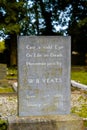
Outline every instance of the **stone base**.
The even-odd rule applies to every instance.
[[[9,117],[8,120],[8,130],[84,130],[83,124],[83,120],[80,118],[74,115],[60,115],[56,116],[54,115],[52,116],[45,116],[29,117]]]

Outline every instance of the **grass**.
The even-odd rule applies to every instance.
[[[71,79],[81,83],[87,85],[87,71],[83,70],[77,71],[79,72],[75,71],[72,70],[71,73]]]
[[[0,93],[10,93],[15,91],[13,89],[8,82],[10,79],[17,79],[17,68],[15,67],[9,67],[11,68],[7,68],[7,75],[6,79],[5,79],[1,81],[0,82]]]
[[[13,67],[9,67],[11,68],[7,68],[7,75],[6,79],[1,80],[0,83],[0,93],[9,93],[14,92],[13,87],[12,89],[11,85],[7,82],[12,79],[17,79],[17,68]]]
[[[15,67],[11,67],[7,68],[7,79],[17,79],[17,68]]]
[[[7,93],[14,92],[14,90],[13,89],[9,87],[5,88],[4,87],[2,88],[1,86],[0,91],[0,93]]]

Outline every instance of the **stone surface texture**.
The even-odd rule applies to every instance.
[[[8,130],[49,130],[47,129],[52,130],[84,130],[83,123],[82,119],[76,116],[70,115],[59,115],[57,116],[40,116],[36,117],[38,116],[34,117],[12,117],[8,118],[9,124]]]
[[[50,115],[65,114],[69,114],[70,112],[70,63],[71,48],[70,41],[71,43],[70,37],[56,36],[30,36],[20,36],[18,39],[18,71],[19,69],[18,76],[19,74],[18,81],[18,85],[19,92],[18,90],[19,100],[19,116],[25,116]]]

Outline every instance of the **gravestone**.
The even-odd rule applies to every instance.
[[[6,64],[0,64],[0,80],[6,79],[6,73],[7,69],[6,71],[7,67]]]
[[[49,37],[51,36],[38,36],[40,37],[33,36],[27,37],[29,36],[20,36],[18,39],[18,60],[19,78],[18,76],[19,82],[19,116],[27,116],[46,115],[69,114],[70,112],[70,55],[71,51],[70,46],[70,37],[55,36]]]
[[[84,130],[83,123],[82,119],[74,115],[69,114],[70,112],[70,52],[70,37],[54,36],[37,36],[39,37],[33,36],[20,36],[18,39],[18,90],[18,109],[19,107],[18,112],[19,115],[15,117],[8,117],[8,130],[49,130],[75,130],[79,129],[80,130]]]

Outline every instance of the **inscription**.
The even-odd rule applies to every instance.
[[[26,47],[26,49],[31,50],[36,50],[37,49],[38,50],[39,49],[52,50],[52,49],[59,50],[59,51],[63,49],[65,47],[56,45],[48,45],[44,46],[40,47],[42,46],[35,47],[37,46],[32,46],[27,44]]]
[[[57,54],[51,53],[48,55],[49,54],[44,55],[46,54],[42,55],[39,53],[35,53],[29,54],[31,53],[26,53],[26,57],[29,58],[33,57],[34,58],[47,57],[52,57],[50,58],[57,57],[59,58],[60,56],[60,58],[64,56],[61,54]]]
[[[36,78],[38,79],[28,79],[28,83],[30,84],[34,83],[38,84],[41,83],[49,83],[47,84],[56,83],[61,83],[62,82],[61,78],[52,78],[42,79]]]
[[[41,45],[37,46],[30,44],[32,45],[29,45],[27,43],[26,48],[26,66],[29,66],[27,67],[31,66],[31,67],[35,66],[39,67],[37,66],[45,66],[49,68],[50,66],[53,67],[58,66],[58,68],[62,70],[62,60],[59,61],[59,60],[60,59],[64,58],[63,57],[62,50],[63,52],[64,47],[62,46],[55,45],[51,44],[46,46],[47,45],[39,46]],[[62,80],[60,72],[59,74],[59,78],[58,78],[54,76],[54,78],[42,78],[44,77],[40,78],[36,78],[32,79],[34,78],[29,78],[27,79],[29,84],[35,84],[33,83],[38,84],[42,84],[40,83],[47,84],[51,84],[51,83],[53,84],[58,83],[62,83]],[[49,58],[51,59],[52,58],[51,62],[47,60]],[[56,60],[58,60],[58,61],[55,61],[54,63],[54,59],[57,58]],[[34,59],[38,58],[37,59],[37,60]],[[39,60],[42,59],[44,60]],[[51,72],[51,69],[50,70]]]
[[[31,103],[30,102],[31,97],[32,97],[33,99],[34,97],[34,101],[36,97],[34,95],[33,97],[31,96],[30,98],[30,96],[27,95],[25,101],[26,99],[27,106],[30,107],[44,107],[48,106],[49,108],[50,103],[47,103],[49,102],[42,104],[44,103],[40,103],[38,102],[37,104]],[[59,99],[63,100],[63,96],[61,95],[57,95],[59,94],[55,95],[53,101],[54,99],[54,106],[57,106],[57,108],[60,102]],[[43,100],[44,99],[46,98],[46,99],[50,97],[50,95],[47,95],[43,96]],[[63,104],[62,103],[62,105],[63,105]],[[62,109],[62,108],[61,107],[61,109]]]
[[[44,36],[36,37],[20,36],[19,39],[18,48],[19,54],[18,52],[18,56],[19,80],[19,115],[22,116],[30,116],[43,115],[47,115],[68,114],[70,111],[70,97],[69,99],[70,93],[69,89],[70,85],[69,83],[70,75],[69,77],[70,69],[70,38],[68,37],[60,37],[62,36],[56,37]]]
[[[56,65],[60,67],[62,66],[62,63],[57,61],[53,63],[43,62],[42,63],[40,62],[36,63],[32,62],[33,63],[26,61],[26,65],[29,66],[56,66]]]

